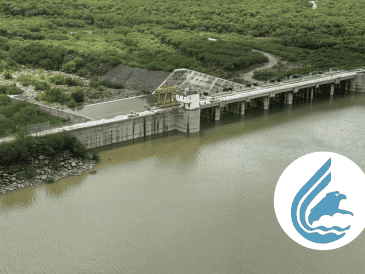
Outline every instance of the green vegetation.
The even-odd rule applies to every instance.
[[[8,85],[1,85],[0,88],[0,94],[14,95],[18,94],[22,94],[24,92],[19,88],[17,87],[15,83]]]
[[[49,79],[53,84],[58,85],[65,85],[65,79],[62,75],[58,74],[50,78]]]
[[[28,86],[32,84],[33,76],[29,75],[26,75],[22,74],[18,79],[19,82],[24,86]]]
[[[65,132],[59,133],[50,135],[40,138],[36,138],[29,136],[17,136],[13,142],[5,143],[0,146],[0,155],[3,155],[0,159],[0,166],[5,166],[26,165],[30,162],[32,158],[38,158],[40,154],[48,158],[55,157],[56,161],[52,163],[57,165],[57,156],[62,155],[67,149],[74,158],[85,159],[88,155],[86,147],[74,136],[72,134]],[[31,176],[32,174],[27,175]]]
[[[83,86],[82,82],[79,81],[70,77],[66,77],[65,80],[65,84],[69,86]]]
[[[58,117],[51,116],[39,110],[39,108],[33,104],[25,102],[20,102],[12,101],[8,96],[4,94],[0,94],[0,137],[4,137],[10,134],[21,134],[27,131],[29,125],[40,123],[48,122],[52,125],[56,125],[66,121]]]
[[[78,88],[76,91],[71,93],[71,96],[77,104],[78,103],[84,102],[85,98],[85,96],[83,88]]]
[[[0,7],[0,46],[1,72],[5,69],[17,70],[17,63],[46,69],[61,70],[70,73],[93,76],[103,75],[111,68],[119,64],[135,67],[168,71],[183,67],[222,77],[236,77],[238,71],[244,71],[267,60],[257,52],[251,52],[252,48],[272,53],[281,57],[286,61],[302,63],[307,72],[318,65],[322,70],[334,67],[349,69],[361,66],[365,56],[364,23],[362,19],[365,2],[361,0],[351,0],[339,3],[328,0],[321,1],[315,11],[307,0],[286,0],[274,1],[266,0],[243,2],[238,1],[204,0],[198,2],[191,0],[175,2],[158,0],[116,1],[100,2],[94,0],[74,1],[57,1],[53,0],[46,2],[17,0],[9,2],[2,0]],[[267,39],[254,39],[254,37],[270,37]],[[208,38],[213,38],[218,40],[209,42]]]
[[[66,94],[63,90],[57,88],[53,88],[48,90],[47,90],[40,96],[40,100],[50,102],[50,103],[57,102],[61,104],[63,104],[70,100],[71,98],[71,96]]]
[[[50,88],[50,84],[48,82],[44,81],[37,80],[36,78],[33,78],[32,83],[34,85],[34,89],[37,90],[48,91]]]
[[[36,89],[44,92],[37,98],[48,102],[75,103],[83,102],[81,98],[103,98],[105,94],[97,89],[114,88],[124,88],[120,85],[114,85],[95,77],[103,75],[118,64],[152,70],[161,70],[170,72],[178,68],[186,68],[224,78],[237,78],[239,72],[246,71],[267,61],[261,54],[251,50],[256,49],[274,54],[289,62],[301,64],[298,68],[289,70],[279,67],[274,70],[255,72],[255,77],[264,80],[270,78],[283,78],[293,73],[304,74],[317,69],[325,70],[331,67],[350,69],[364,66],[365,54],[365,23],[362,19],[365,2],[361,0],[351,0],[339,3],[332,0],[322,0],[315,11],[307,0],[254,1],[222,0],[203,0],[198,2],[191,0],[175,1],[173,5],[171,1],[155,0],[114,1],[102,2],[93,0],[73,1],[27,1],[15,0],[10,2],[0,0],[0,71],[6,79],[12,79],[13,72],[18,71],[21,64],[29,68],[42,68],[46,70],[60,70],[91,79],[90,85],[94,90],[77,91],[69,95],[56,88],[52,88],[41,72],[40,80],[23,75],[17,80],[24,85],[34,85]],[[0,135],[4,136],[13,133],[22,133],[27,125],[49,121],[54,124],[61,122],[59,118],[49,116],[26,104],[9,102],[6,94],[19,94],[23,92],[14,85],[0,86]],[[79,81],[57,75],[48,80],[52,83],[73,86],[83,86]],[[13,155],[13,148],[8,151],[0,151],[1,156]],[[257,37],[268,37],[268,39],[253,39]],[[212,37],[217,41],[211,41],[207,39]]]
[[[72,108],[78,107],[77,106],[77,104],[73,98],[72,98],[67,105],[67,107]]]

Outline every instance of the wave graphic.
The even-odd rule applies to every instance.
[[[315,174],[300,190],[295,197],[292,204],[291,213],[292,222],[296,230],[305,238],[310,241],[317,243],[328,243],[336,241],[343,237],[345,233],[338,234],[338,232],[342,232],[349,229],[351,227],[341,228],[336,226],[329,228],[322,226],[316,227],[314,228],[309,226],[306,220],[305,215],[309,205],[318,194],[330,183],[331,179],[331,172],[309,193],[310,190],[320,179],[329,169],[331,165],[331,157]],[[303,197],[308,194],[308,195],[300,206],[300,203],[303,199]],[[335,230],[332,232],[323,234],[324,232]],[[298,210],[299,206],[299,219],[297,214]],[[320,231],[322,233],[317,233]]]

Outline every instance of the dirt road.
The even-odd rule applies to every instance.
[[[269,69],[278,64],[279,60],[280,62],[279,58],[269,53],[259,51],[263,54],[268,57],[269,61],[270,62],[264,63],[266,64],[261,67],[254,69],[256,70],[262,70]],[[239,78],[240,78],[246,81],[260,83],[264,83],[264,81],[262,81],[256,80],[252,78],[254,74],[254,70],[253,70],[249,72],[241,75],[241,73]],[[254,51],[258,51],[259,50],[252,50]]]

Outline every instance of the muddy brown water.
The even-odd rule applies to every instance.
[[[106,273],[160,274],[183,273],[233,273],[277,274],[308,273],[328,274],[362,273],[365,266],[363,258],[365,242],[364,233],[348,245],[335,250],[325,251],[310,250],[295,243],[281,229],[274,212],[274,192],[277,181],[284,170],[292,161],[308,153],[319,151],[331,151],[348,157],[365,171],[365,94],[354,93],[297,104],[290,107],[262,110],[248,110],[244,116],[225,113],[219,122],[202,120],[201,130],[198,134],[187,135],[177,132],[148,139],[105,148],[100,152],[101,160],[95,175],[85,174],[60,180],[54,184],[32,187],[0,195],[0,274],[47,273]]]

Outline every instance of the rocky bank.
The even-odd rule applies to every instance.
[[[53,167],[50,159],[42,155],[37,158],[32,159],[26,170],[25,166],[13,167],[9,168],[0,166],[0,194],[30,186],[40,185],[48,182],[48,180],[55,180],[88,172],[95,166],[97,160],[93,160],[91,156],[83,160],[72,158],[69,153],[65,152],[64,154],[58,157],[56,163],[53,158]],[[26,172],[28,172],[30,171],[35,175],[32,179],[27,179]]]

